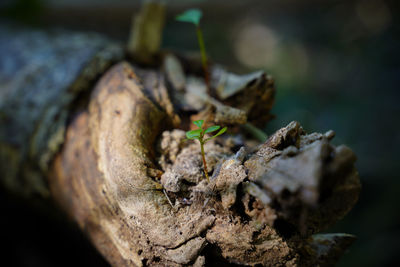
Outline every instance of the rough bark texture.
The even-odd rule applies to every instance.
[[[70,194],[86,197],[73,203],[67,208],[73,216],[80,215],[77,219],[80,225],[89,232],[95,244],[102,250],[104,242],[111,243],[112,247],[102,253],[113,263],[126,265],[135,264],[140,266],[144,263],[151,265],[157,263],[171,265],[187,264],[196,258],[205,243],[205,239],[199,235],[214,222],[214,216],[201,209],[197,210],[195,206],[190,206],[177,212],[173,211],[159,185],[148,175],[149,169],[154,168],[154,154],[153,147],[155,139],[159,132],[161,119],[165,116],[144,94],[138,79],[131,68],[127,63],[121,63],[104,76],[96,88],[91,100],[89,113],[82,113],[70,129],[65,146],[67,150],[57,159],[54,179],[51,179],[51,186],[58,196],[64,195],[64,203],[70,201]],[[80,167],[83,158],[90,169]],[[77,212],[83,208],[88,212]],[[104,240],[104,236],[113,240]],[[115,257],[116,249],[119,254]],[[106,200],[104,204],[99,204]]]
[[[211,245],[219,250],[228,262],[247,265],[261,264],[267,266],[288,265],[325,264],[337,256],[349,243],[342,240],[353,240],[350,236],[335,235],[336,242],[327,243],[329,236],[318,235],[318,240],[328,246],[323,254],[311,234],[319,232],[342,217],[352,206],[357,198],[359,187],[358,178],[353,166],[354,156],[348,148],[331,146],[328,141],[333,137],[332,133],[306,135],[298,123],[293,122],[270,137],[267,142],[248,155],[243,147],[235,155],[233,146],[228,146],[229,140],[206,144],[206,158],[213,176],[209,185],[203,177],[198,144],[183,143],[184,131],[163,132],[158,155],[155,149],[155,142],[167,115],[154,104],[145,94],[145,90],[136,74],[128,63],[120,63],[109,71],[97,85],[92,95],[88,112],[84,111],[77,117],[69,128],[64,149],[55,162],[54,173],[50,182],[52,193],[87,232],[96,246],[111,263],[117,265],[150,265],[177,266],[192,264],[201,256],[205,256],[205,262],[212,259],[208,252],[202,255],[203,248]],[[161,190],[157,174],[161,174],[161,183],[167,194]]]
[[[3,87],[1,93],[9,100],[27,99],[17,105],[2,101],[2,125],[9,123],[10,127],[1,127],[1,170],[10,165],[5,183],[16,183],[16,188],[33,188],[21,183],[37,172],[18,172],[20,167],[35,166],[42,174],[46,174],[51,194],[86,233],[96,247],[113,266],[207,266],[229,264],[275,266],[301,266],[332,265],[351,243],[355,236],[343,234],[317,234],[344,216],[356,202],[360,188],[358,174],[354,167],[355,155],[345,146],[334,147],[328,142],[334,137],[334,132],[306,134],[297,122],[292,122],[269,137],[267,141],[260,145],[241,135],[237,126],[245,122],[257,125],[268,121],[275,91],[272,79],[262,72],[240,77],[213,67],[213,97],[204,94],[204,81],[184,68],[177,57],[166,55],[162,69],[140,69],[127,62],[118,63],[105,73],[97,83],[86,105],[81,105],[78,113],[71,113],[77,94],[71,94],[71,84],[77,84],[83,67],[92,59],[98,50],[94,49],[88,56],[77,59],[76,72],[68,72],[60,60],[58,65],[69,78],[46,89],[53,90],[53,98],[41,100],[34,107],[28,104],[33,95],[21,98],[28,86]],[[211,179],[209,184],[204,178],[199,144],[185,140],[185,131],[173,128],[189,129],[191,117],[205,118],[208,125],[218,122],[229,124],[230,134],[207,143],[205,149]],[[48,145],[38,146],[45,140],[54,140],[55,133],[49,125],[55,121],[66,128],[65,136],[61,126],[61,138],[56,144],[63,142],[62,150],[53,158],[54,150]],[[21,132],[22,137],[15,142],[12,136],[25,122],[24,117],[30,109],[39,113],[25,118],[29,128]],[[52,80],[46,73],[36,79],[43,80],[29,85],[42,96],[41,86]],[[95,63],[94,67],[101,66],[93,77],[102,72],[119,54],[121,50],[107,58],[107,64]],[[53,109],[66,115],[48,120],[48,111]],[[22,115],[11,116],[15,106],[21,109]],[[37,132],[44,132],[40,139],[35,138]],[[47,173],[49,159],[54,159]],[[60,98],[65,102],[50,101]],[[44,147],[33,151],[32,147]],[[67,125],[68,114],[71,119]]]
[[[46,182],[43,178],[48,169],[50,161],[63,142],[66,124],[71,110],[75,101],[90,91],[95,80],[108,68],[115,62],[123,57],[123,51],[121,46],[97,34],[75,33],[61,30],[44,32],[43,31],[22,29],[11,26],[0,26],[0,51],[1,55],[0,66],[0,168],[2,172],[1,180],[8,189],[27,196],[33,193],[48,194]]]

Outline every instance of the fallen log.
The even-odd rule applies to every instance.
[[[138,67],[131,62],[124,61],[114,64],[123,58],[122,47],[97,35],[72,33],[50,34],[39,31],[23,31],[18,34],[3,28],[7,33],[2,41],[1,73],[0,168],[3,174],[1,181],[9,189],[27,196],[35,192],[51,196],[81,228],[104,257],[114,266],[207,266],[226,264],[276,266],[296,266],[333,265],[355,238],[350,234],[319,234],[343,217],[356,202],[360,189],[358,174],[354,166],[355,156],[348,147],[330,145],[334,132],[307,134],[296,121],[279,130],[261,144],[242,134],[240,124],[261,125],[273,117],[270,113],[275,90],[272,78],[262,72],[246,76],[236,76],[216,67],[212,71],[214,93],[212,97],[204,94],[204,81],[194,73],[183,70],[186,63],[171,54],[161,56],[161,63],[151,68]],[[185,132],[194,118],[203,118],[208,125],[218,123],[230,126],[229,137],[219,138],[206,144],[206,156],[211,179],[209,183],[204,179],[199,146],[191,141],[185,141]],[[16,46],[21,38],[30,46]],[[171,57],[175,68],[171,72]]]

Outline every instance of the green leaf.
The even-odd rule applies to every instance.
[[[221,129],[218,133],[211,137],[204,140],[204,143],[218,136],[223,134],[225,131],[226,133],[227,127],[225,127]]]
[[[200,20],[202,16],[202,11],[198,9],[188,9],[188,10],[177,16],[176,15],[176,20],[184,22],[192,23],[197,26],[199,26]]]
[[[196,120],[198,121],[194,121],[193,123],[200,128],[202,128],[204,121],[205,120]]]
[[[228,127],[225,127],[221,129],[218,133],[213,136],[213,137],[217,137],[217,136],[221,135],[226,132],[227,128]]]
[[[200,135],[202,131],[202,129],[196,129],[198,130],[194,130],[186,132],[186,137],[189,139],[199,139],[200,137]]]
[[[205,133],[210,133],[215,131],[219,129],[221,127],[217,125],[213,126],[212,126],[205,130]]]

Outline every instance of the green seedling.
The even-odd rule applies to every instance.
[[[208,91],[210,91],[210,83],[208,67],[208,61],[204,43],[203,34],[200,25],[200,20],[202,16],[202,11],[198,9],[189,9],[177,16],[176,15],[176,20],[178,21],[190,23],[194,24],[196,27],[196,31],[199,47],[200,49],[202,66],[207,87]]]
[[[206,129],[203,129],[204,120],[199,120],[192,122],[200,129],[193,130],[186,132],[186,136],[187,138],[192,140],[196,139],[200,142],[201,152],[202,159],[204,168],[204,172],[208,182],[210,182],[208,174],[207,165],[205,158],[204,148],[204,144],[208,141],[226,132],[227,128],[228,127],[224,127],[221,130],[219,125],[215,125],[210,127]],[[212,136],[205,139],[204,140],[205,134],[211,133],[216,131],[219,130],[216,134]]]

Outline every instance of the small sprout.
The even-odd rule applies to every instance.
[[[204,172],[208,182],[210,182],[208,174],[207,166],[205,158],[204,148],[204,144],[208,141],[226,132],[227,128],[228,127],[224,127],[221,130],[219,125],[215,125],[210,127],[206,129],[203,129],[204,120],[199,120],[192,122],[200,129],[193,130],[186,132],[186,137],[191,140],[195,139],[199,140],[201,148],[201,154],[203,162],[204,168]],[[208,133],[211,133],[216,131],[219,130],[216,134],[208,138],[204,139],[204,135]]]
[[[202,65],[204,74],[205,82],[206,83],[208,92],[210,93],[210,80],[208,66],[208,61],[204,43],[203,34],[200,26],[200,22],[202,15],[202,11],[198,9],[189,9],[174,18],[178,21],[191,23],[195,25],[196,27],[196,31],[199,47],[200,49]]]
[[[199,26],[201,17],[202,17],[202,11],[198,9],[189,9],[184,12],[176,17],[177,22],[178,21],[192,23],[197,26]]]

